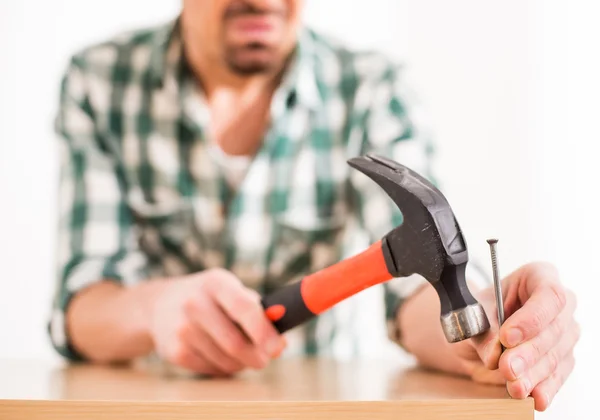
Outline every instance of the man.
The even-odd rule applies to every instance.
[[[402,73],[384,57],[375,53],[355,53],[301,25],[302,0],[184,0],[180,17],[168,24],[119,36],[74,55],[63,80],[57,124],[62,162],[60,190],[59,283],[49,329],[54,347],[68,359],[102,363],[127,361],[155,353],[167,362],[204,375],[230,375],[247,368],[262,369],[285,349],[286,341],[266,319],[259,296],[341,259],[353,232],[363,232],[372,243],[402,221],[401,215],[379,187],[346,165],[347,158],[373,151],[397,160],[428,176],[432,149],[409,99]],[[439,300],[431,287],[421,287],[422,279],[397,279],[384,286],[386,313],[391,338],[425,365],[485,382],[506,383],[512,397],[534,396],[537,410],[545,410],[574,367],[573,351],[580,330],[573,316],[576,304],[573,294],[564,288],[551,264],[527,264],[504,279],[507,321],[499,332],[497,326],[484,337],[450,345],[445,341],[439,323]],[[326,314],[302,328],[305,352],[313,354],[326,350],[336,326]],[[472,287],[491,315],[495,313],[492,287],[471,280]],[[507,347],[501,357],[500,341]]]

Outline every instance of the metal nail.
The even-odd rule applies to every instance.
[[[488,239],[487,241],[490,247],[491,256],[493,273],[493,277],[495,289],[495,296],[496,302],[499,327],[504,323],[504,312],[503,297],[501,287],[497,261],[497,251],[496,246],[499,239]],[[501,345],[503,352],[505,349],[503,345]]]

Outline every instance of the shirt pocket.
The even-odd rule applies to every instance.
[[[170,274],[182,274],[199,267],[202,251],[194,221],[194,212],[190,201],[180,198],[153,203],[138,198],[130,197],[129,205],[139,233],[139,242],[142,249],[155,261],[159,261]],[[171,269],[167,270],[165,263],[171,264]]]

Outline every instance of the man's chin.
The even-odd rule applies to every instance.
[[[278,70],[277,68],[280,64],[280,61],[274,52],[266,49],[262,50],[258,49],[249,49],[251,50],[233,51],[230,52],[225,56],[227,64],[232,71],[238,74],[245,75],[261,74]]]

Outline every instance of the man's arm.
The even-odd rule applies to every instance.
[[[154,348],[150,331],[150,326],[153,303],[165,287],[165,283],[161,281],[151,281],[127,288],[110,281],[106,280],[94,284],[78,292],[73,298],[66,315],[66,329],[72,347],[87,359],[94,362],[105,363],[127,361],[150,353]]]
[[[136,226],[127,202],[124,182],[115,154],[118,145],[106,143],[95,124],[93,110],[85,88],[85,61],[75,58],[63,80],[60,107],[56,123],[60,146],[59,223],[58,281],[49,328],[52,344],[59,353],[69,359],[108,363],[128,361],[154,351],[166,361],[198,373],[213,375],[231,374],[247,367],[261,368],[281,352],[286,343],[264,314],[259,295],[246,287],[230,273],[223,270],[209,270],[175,278],[149,280],[147,257],[139,247],[135,232]]]
[[[144,313],[147,309],[146,301],[154,288],[145,286],[126,291],[124,283],[137,283],[145,278],[146,257],[138,248],[135,241],[133,219],[124,198],[123,181],[119,175],[117,159],[108,152],[110,148],[95,126],[92,104],[86,92],[85,61],[76,56],[71,62],[62,80],[59,108],[55,124],[58,141],[60,172],[58,195],[59,215],[58,246],[58,283],[55,294],[49,330],[52,344],[59,353],[69,359],[113,360],[127,358],[147,352],[150,347],[148,336],[144,332]]]

